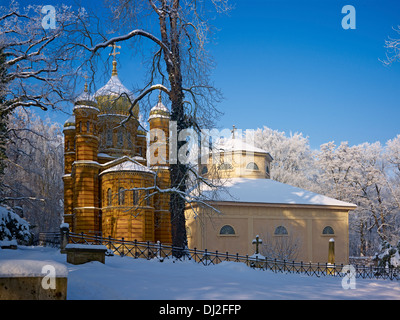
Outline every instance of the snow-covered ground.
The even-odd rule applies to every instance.
[[[81,265],[71,265],[66,262],[66,255],[60,254],[58,249],[43,247],[20,247],[16,250],[0,250],[0,265],[10,259],[25,259],[50,262],[52,261],[65,264],[68,270],[68,285],[67,300],[104,299],[189,300],[246,300],[269,299],[400,299],[400,282],[387,280],[374,280],[356,279],[356,289],[343,289],[342,284],[343,278],[335,277],[321,277],[292,274],[277,274],[270,271],[253,270],[242,263],[230,262],[224,262],[214,266],[203,266],[192,261],[176,262],[166,260],[162,263],[156,260],[135,259],[128,257],[115,256],[106,258],[105,265],[95,261]]]

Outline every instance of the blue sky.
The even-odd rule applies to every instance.
[[[317,1],[254,1],[237,1],[236,8],[229,17],[218,19],[218,25],[221,29],[218,35],[218,44],[212,48],[217,65],[214,75],[215,82],[222,90],[226,98],[219,108],[226,113],[221,122],[224,128],[233,124],[242,129],[266,126],[286,133],[301,132],[308,137],[313,148],[327,141],[347,141],[351,144],[379,141],[383,143],[400,133],[400,63],[387,68],[378,60],[385,58],[384,40],[389,36],[397,36],[391,28],[400,25],[400,3],[396,1],[335,1],[331,0]],[[344,30],[341,25],[342,17],[341,8],[347,4],[353,5],[356,10],[356,30]]]
[[[385,58],[384,39],[400,36],[391,29],[400,24],[400,0],[347,0],[236,0],[234,10],[227,16],[219,16],[213,23],[220,30],[208,48],[216,63],[211,78],[226,98],[218,107],[224,114],[219,123],[220,128],[229,128],[233,125],[243,130],[261,128],[265,126],[288,133],[300,132],[309,137],[311,147],[318,148],[320,144],[330,141],[347,141],[352,145],[364,142],[387,141],[400,133],[400,62],[386,68],[379,60]],[[140,86],[143,79],[139,56],[131,60],[131,65],[124,64],[124,70],[119,73],[120,79],[128,88]],[[341,12],[343,5],[353,5],[356,10],[356,30],[344,30],[340,24],[344,16]],[[65,120],[67,115],[59,115],[56,119]],[[123,49],[119,59],[128,52]]]

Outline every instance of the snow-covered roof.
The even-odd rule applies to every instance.
[[[103,166],[107,167],[109,167],[100,173],[102,174],[109,173],[109,172],[130,171],[134,171],[145,172],[155,174],[152,170],[129,157],[125,156],[125,157],[114,160],[103,165]],[[121,159],[123,159],[123,162],[121,162]]]
[[[214,146],[216,149],[224,152],[243,151],[261,153],[268,154],[268,152],[262,149],[256,147],[247,143],[241,139],[233,138],[229,138],[231,139],[221,139],[216,142]]]
[[[113,160],[114,157],[109,155],[105,153],[98,153],[98,157],[107,158],[112,158]]]
[[[120,80],[117,75],[113,75],[107,83],[95,93],[94,97],[105,96],[110,95],[114,95],[118,96],[122,94],[122,93],[126,93],[129,97],[131,101],[134,99],[134,95],[124,86]]]
[[[289,204],[298,205],[310,205],[333,206],[345,207],[355,209],[356,205],[347,202],[341,201],[319,194],[276,181],[269,179],[232,178],[227,180],[219,190],[216,195],[211,197],[217,201],[241,202],[254,203]],[[206,190],[202,192],[207,196],[211,198],[210,191]]]

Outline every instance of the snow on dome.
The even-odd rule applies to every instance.
[[[94,109],[98,111],[99,111],[97,107],[97,103],[93,96],[89,93],[87,89],[87,85],[85,83],[85,88],[83,92],[75,99],[74,104],[75,105],[73,109],[73,110],[83,108],[87,108]]]
[[[341,201],[328,197],[270,179],[258,179],[232,178],[226,180],[221,188],[218,190],[216,195],[212,195],[213,190],[211,192],[205,188],[203,194],[212,198],[216,201],[242,202],[261,203],[288,204],[299,205],[312,205],[331,206],[346,207],[354,210],[357,206],[353,204]]]
[[[158,110],[162,111],[169,112],[167,108],[165,106],[160,100],[151,110],[152,111]]]
[[[170,118],[170,114],[168,109],[162,102],[160,96],[159,100],[155,106],[151,109],[149,117],[149,120],[155,118],[164,118],[168,119]]]
[[[85,89],[74,101],[75,103],[80,102],[88,101],[95,102],[95,100],[93,96]]]
[[[80,95],[76,97],[74,101],[75,105],[80,104],[86,104],[90,106],[92,106],[96,104],[96,100],[94,98],[89,92],[87,88],[87,86],[85,83],[85,88],[81,94]]]
[[[70,117],[65,121],[64,126],[65,127],[75,126],[75,117],[74,115]]]
[[[227,139],[223,138],[216,142],[215,147],[217,150],[230,152],[235,151],[244,151],[262,153],[267,154],[268,152],[262,149],[256,147],[245,142],[241,139],[233,138]]]
[[[102,96],[107,96],[112,95],[119,96],[124,93],[127,94],[130,100],[133,101],[134,97],[134,95],[124,86],[120,80],[117,75],[113,75],[107,83],[95,93],[94,97],[96,98]]]
[[[128,157],[122,157],[125,158],[123,162],[118,162],[122,159],[118,159],[111,162],[117,162],[117,164],[113,165],[100,173],[101,175],[107,173],[113,172],[128,171],[134,171],[145,172],[155,174],[155,172],[154,172],[147,167]]]

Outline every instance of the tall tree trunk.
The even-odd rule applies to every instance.
[[[181,60],[180,55],[180,42],[178,28],[179,23],[177,11],[179,7],[179,0],[174,0],[172,10],[168,10],[166,6],[166,2],[164,2],[164,12],[170,11],[169,17],[169,28],[167,28],[166,13],[160,15],[160,29],[162,41],[166,48],[170,48],[170,53],[164,52],[164,57],[171,87],[169,96],[171,103],[171,121],[176,122],[177,126],[177,138],[180,132],[189,127],[186,122],[183,103],[184,99],[184,95],[182,85]],[[171,193],[170,200],[171,222],[172,242],[172,246],[184,248],[187,244],[187,240],[185,220],[185,201],[182,196],[176,193]],[[170,164],[170,174],[171,188],[183,193],[186,192],[186,182],[187,166],[181,163],[179,157],[176,157],[177,161]],[[177,150],[186,143],[183,141],[177,141]],[[173,255],[181,255],[177,250]]]

